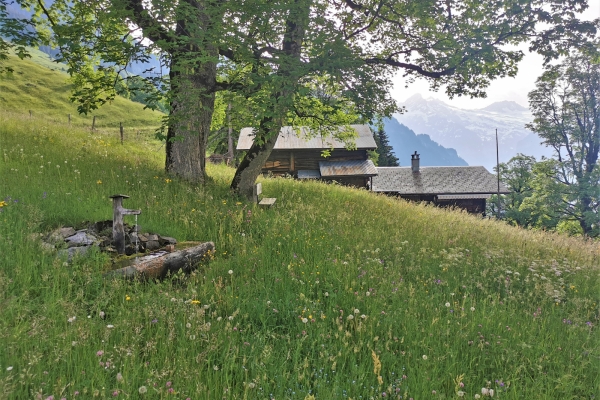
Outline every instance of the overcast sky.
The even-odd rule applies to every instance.
[[[527,46],[522,47],[526,54],[519,66],[519,71],[517,76],[513,78],[504,78],[493,81],[487,91],[488,97],[483,99],[471,99],[467,97],[456,97],[451,100],[445,95],[443,87],[439,92],[431,92],[427,83],[422,80],[418,80],[406,88],[403,79],[399,73],[394,81],[395,85],[392,94],[395,99],[401,102],[416,94],[420,94],[426,98],[431,97],[436,98],[456,107],[467,109],[473,109],[482,108],[499,101],[512,100],[523,106],[528,107],[527,94],[534,89],[536,80],[541,74],[543,70],[542,65],[542,57],[536,54],[527,53]],[[589,0],[590,6],[582,16],[582,19],[591,19],[600,18],[600,0]]]

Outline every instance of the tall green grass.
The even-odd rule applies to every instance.
[[[263,179],[263,193],[278,200],[275,207],[263,210],[232,195],[227,187],[234,171],[226,166],[209,166],[210,183],[201,188],[164,176],[161,144],[142,135],[121,145],[115,135],[79,130],[62,125],[3,115],[0,119],[0,260],[0,398],[39,398],[258,399],[483,398],[482,389],[493,389],[495,399],[590,399],[598,396],[600,369],[598,331],[599,243],[518,229],[470,215],[407,203],[356,189],[287,179]],[[96,253],[68,264],[41,245],[38,235],[56,228],[112,218],[109,194],[130,194],[123,206],[142,210],[139,221],[141,228],[185,240],[215,241],[216,257],[189,276],[176,275],[164,281],[143,283],[103,279],[102,274],[109,266],[107,255]]]

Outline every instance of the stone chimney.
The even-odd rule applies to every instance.
[[[412,172],[414,173],[418,173],[420,168],[420,162],[419,153],[418,155],[416,150],[411,156],[411,164]]]

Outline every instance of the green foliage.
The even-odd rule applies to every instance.
[[[211,180],[204,186],[193,186],[163,174],[164,155],[154,151],[161,143],[144,137],[121,145],[115,135],[69,128],[65,125],[1,114],[0,119],[0,282],[0,377],[3,398],[167,398],[213,399],[217,397],[302,399],[364,398],[431,398],[434,390],[439,398],[472,397],[488,387],[501,399],[591,398],[595,395],[600,368],[597,362],[599,259],[597,244],[557,235],[521,230],[466,214],[414,204],[360,190],[292,179],[263,179],[263,192],[278,199],[275,207],[263,210],[232,195],[228,186],[234,171],[229,167],[208,165]],[[101,273],[111,267],[106,255],[95,253],[67,264],[42,245],[38,237],[60,226],[82,226],[84,222],[111,219],[112,205],[108,196],[115,193],[129,194],[124,206],[143,210],[138,221],[142,229],[186,240],[213,240],[217,250],[214,258],[189,276],[174,275],[163,282],[134,282],[104,279]]]
[[[538,134],[548,146],[554,147],[556,159],[542,163],[535,176],[531,206],[544,204],[545,214],[563,216],[568,219],[576,219],[579,223],[585,235],[596,236],[600,233],[598,211],[600,204],[600,166],[597,161],[600,153],[600,65],[592,61],[596,54],[585,49],[575,50],[560,64],[548,66],[545,72],[536,82],[536,89],[529,94],[530,105],[535,119],[528,127]]]

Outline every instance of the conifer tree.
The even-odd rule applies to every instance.
[[[378,161],[378,166],[399,166],[399,159],[394,155],[393,147],[389,145],[389,139],[383,127],[380,127],[374,136],[377,147],[376,151],[379,156]]]

